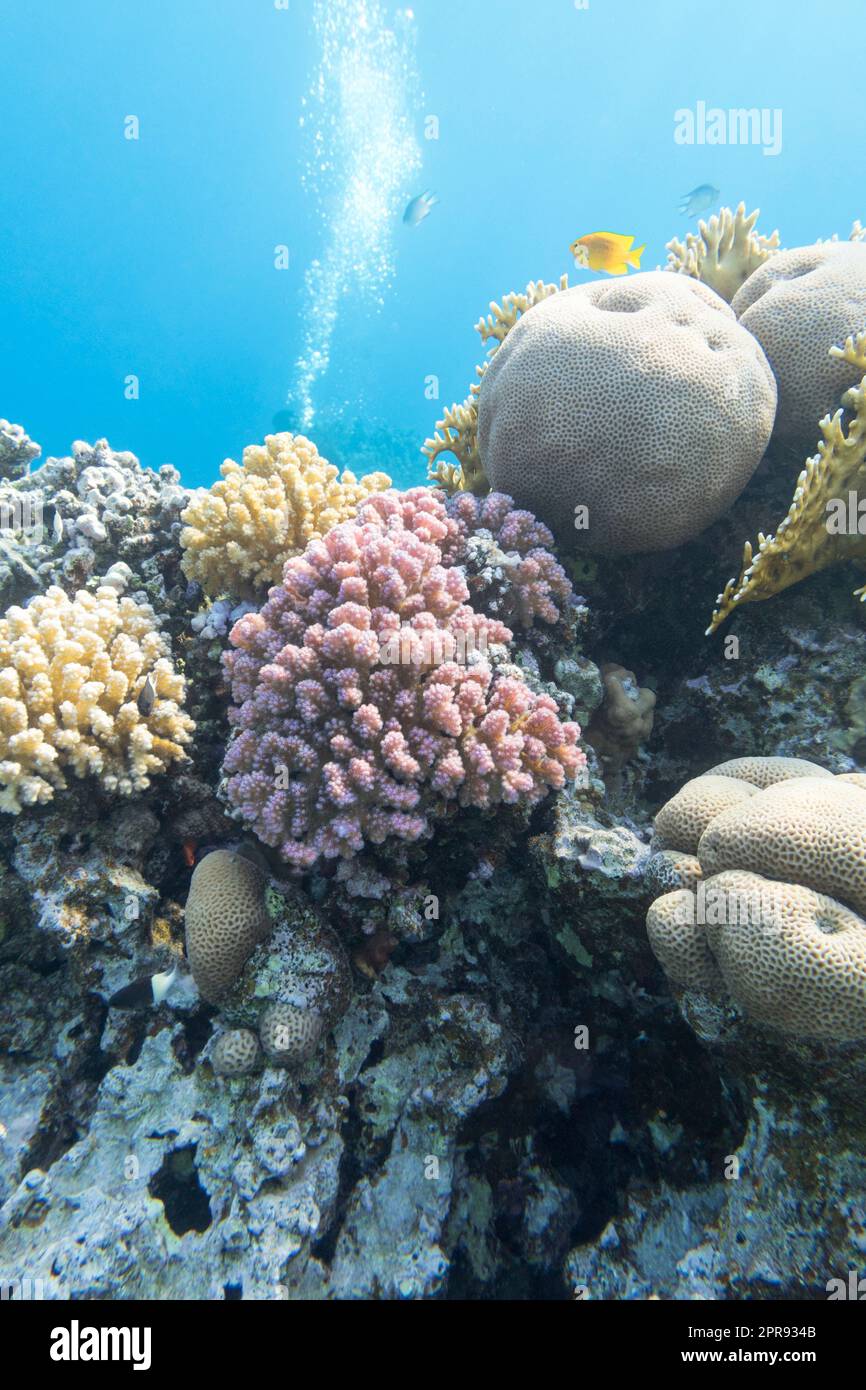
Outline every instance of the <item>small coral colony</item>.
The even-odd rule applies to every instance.
[[[6,612],[0,623],[0,809],[11,818],[55,802],[86,781],[100,807],[138,796],[157,779],[184,777],[235,830],[235,844],[207,852],[207,832],[184,838],[191,876],[184,950],[201,998],[222,1009],[206,1059],[223,1077],[300,1064],[320,1042],[354,986],[341,952],[307,992],[238,988],[247,964],[259,952],[261,970],[291,975],[292,942],[269,910],[268,886],[359,860],[396,865],[462,816],[478,838],[495,816],[547,809],[606,778],[610,795],[652,729],[654,696],[621,664],[594,668],[599,697],[588,704],[567,691],[592,625],[591,605],[574,590],[604,558],[677,552],[727,515],[758,471],[789,472],[793,501],[774,532],[745,545],[741,571],[706,608],[711,634],[736,612],[837,563],[866,561],[866,527],[857,524],[866,494],[866,232],[785,250],[739,205],[671,244],[665,270],[637,271],[641,250],[584,238],[572,248],[579,264],[612,272],[578,287],[537,282],[495,304],[477,328],[489,351],[465,402],[448,409],[426,445],[430,483],[396,491],[385,474],[339,474],[304,436],[276,433],[224,465],[213,487],[187,492],[170,466],[154,473],[99,441],[29,473],[38,450],[19,427],[2,422],[0,500],[10,516],[38,491],[41,524],[0,541]],[[674,990],[723,998],[768,1031],[843,1040],[866,1037],[866,778],[767,750],[765,756],[733,759],[689,781],[659,812],[646,871],[649,941]],[[747,932],[697,920],[697,894],[728,905],[745,897],[759,904]],[[593,713],[584,735],[571,715]]]

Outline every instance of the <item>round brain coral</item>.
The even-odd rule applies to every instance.
[[[225,593],[241,598],[254,597],[279,581],[286,559],[301,552],[309,542],[353,515],[372,494],[389,489],[392,480],[379,471],[357,478],[347,469],[340,477],[337,468],[320,456],[314,444],[303,436],[280,433],[266,437],[264,444],[245,447],[242,465],[227,459],[221,467],[222,478],[209,489],[198,489],[181,516],[185,526],[181,534],[184,573],[213,598]]]
[[[707,876],[732,868],[746,869],[773,879],[802,884],[845,901],[860,913],[866,913],[866,794],[860,787],[831,778],[797,778],[772,785],[714,817],[702,834],[696,853]]]
[[[774,437],[803,452],[813,452],[820,418],[838,409],[843,392],[858,383],[863,371],[829,354],[829,350],[866,327],[866,245],[856,242],[827,242],[780,252],[748,277],[731,304],[742,325],[761,343],[778,383],[778,406]]]
[[[866,789],[858,774],[834,776],[802,759],[746,758],[732,760],[687,784],[656,816],[656,836],[666,847],[650,859],[649,887],[658,889],[679,881],[684,887],[659,897],[648,911],[647,924],[651,947],[671,980],[681,988],[715,994],[722,986],[758,1023],[795,1034],[843,1041],[866,1036]],[[686,858],[698,835],[696,862]]]
[[[107,792],[127,796],[150,786],[150,776],[187,757],[184,750],[195,726],[182,708],[186,683],[171,665],[169,639],[159,631],[152,607],[118,595],[117,588],[105,583],[93,593],[82,590],[72,600],[57,586],[32,600],[27,608],[10,607],[0,624],[0,810],[17,814],[25,806],[52,800],[55,790],[67,787],[64,769],[81,778],[93,774]]]
[[[273,1003],[264,1011],[258,1028],[263,1050],[272,1065],[286,1067],[298,1065],[309,1057],[315,1049],[322,1031],[322,1019],[316,1011],[281,1003]]]
[[[478,423],[481,458],[493,488],[506,492],[549,524],[560,537],[570,536],[587,549],[611,554],[667,550],[690,540],[722,514],[744,488],[761,459],[772,431],[776,402],[776,383],[762,349],[718,295],[690,277],[648,271],[617,283],[594,282],[547,297],[522,315],[491,359],[479,387]],[[588,529],[575,531],[575,507],[588,507]]]
[[[229,1077],[236,1077],[248,1074],[256,1068],[261,1056],[261,1050],[258,1038],[250,1029],[233,1029],[221,1034],[214,1045],[211,1057],[212,1067],[217,1074]]]
[[[831,778],[833,774],[811,760],[782,756],[751,756],[728,760],[709,769],[702,777],[715,776],[742,780],[762,789],[779,782],[805,777]]]
[[[685,783],[678,793],[661,808],[655,819],[656,846],[660,848],[671,848],[688,855],[697,855],[699,842],[706,828],[717,815],[756,794],[756,787],[747,781],[732,775],[724,776],[708,773]]]
[[[706,894],[712,893],[712,911],[705,924],[694,920],[695,895],[687,891],[671,893],[653,903],[647,918],[651,946],[670,978],[682,988],[713,993],[722,981],[731,997],[758,1023],[794,1035],[842,1042],[866,1038],[866,920],[833,898],[800,885],[772,881],[750,872],[729,869],[707,881]]]
[[[255,947],[269,935],[271,927],[264,900],[265,876],[253,863],[240,855],[228,850],[216,850],[206,855],[195,868],[191,879],[185,912],[185,926],[187,954],[194,980],[203,998],[212,1003],[217,1002],[236,980]]]

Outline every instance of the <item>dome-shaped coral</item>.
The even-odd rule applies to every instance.
[[[798,758],[736,759],[688,783],[656,816],[656,834],[664,848],[652,857],[649,885],[656,890],[679,882],[682,886],[656,899],[646,916],[650,943],[671,982],[681,989],[714,995],[727,993],[757,1023],[795,1035],[844,1041],[866,1036],[866,791],[854,774],[836,777]],[[698,836],[697,859],[688,858]],[[753,783],[736,774],[750,773]]]
[[[860,332],[866,324],[866,245],[858,242],[825,242],[779,252],[747,278],[731,304],[742,325],[760,342],[774,372],[778,386],[778,406],[773,436],[801,451],[812,449],[818,420],[837,409],[844,391],[858,382],[863,373],[840,357],[828,355],[830,347]]]
[[[204,857],[196,867],[192,876],[185,911],[185,922],[187,953],[193,977],[203,998],[215,1003],[235,981],[258,943],[266,938],[272,928],[265,904],[265,877],[256,865],[238,854],[228,850],[215,850]]]
[[[761,348],[718,295],[690,277],[650,271],[617,283],[595,282],[550,295],[529,309],[510,330],[481,378],[478,399],[479,452],[490,483],[542,518],[561,537],[571,536],[588,549],[612,554],[672,549],[695,536],[725,511],[745,486],[760,461],[772,430],[776,399],[775,381]],[[577,507],[587,507],[586,529],[575,529]]]
[[[712,993],[720,986],[758,1023],[797,1036],[849,1041],[866,1037],[866,920],[833,898],[799,885],[769,880],[750,872],[729,869],[706,882],[708,909],[704,923],[695,911],[695,895],[687,890],[666,894],[651,906],[647,921],[650,944],[670,979],[684,989]]]
[[[256,1034],[251,1029],[232,1029],[221,1034],[214,1044],[211,1054],[211,1061],[214,1071],[219,1075],[234,1077],[245,1075],[253,1071],[261,1059],[261,1048]]]

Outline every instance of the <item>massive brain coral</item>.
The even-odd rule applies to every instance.
[[[357,479],[348,469],[342,473],[320,456],[314,444],[303,436],[281,433],[267,436],[263,445],[251,445],[244,449],[242,466],[229,459],[221,467],[222,478],[209,489],[198,489],[181,516],[186,524],[180,538],[184,552],[183,569],[187,577],[200,583],[211,598],[227,592],[238,597],[255,597],[279,581],[286,558],[303,551],[307,543],[356,513],[359,506],[373,494],[390,488],[390,478],[378,471]]]
[[[774,376],[757,341],[739,325],[729,305],[694,278],[649,271],[615,284],[594,282],[548,296],[525,313],[509,332],[483,374],[477,399],[480,455],[492,487],[505,491],[548,523],[561,538],[570,535],[589,550],[613,554],[671,549],[691,539],[722,514],[744,488],[761,459],[772,430],[776,401]],[[575,531],[575,507],[588,507],[588,528]]]
[[[150,776],[183,759],[194,725],[182,708],[185,682],[172,666],[168,641],[158,629],[152,608],[118,595],[116,587],[105,584],[92,593],[81,590],[72,600],[57,586],[32,600],[27,608],[11,607],[0,623],[0,810],[17,814],[26,805],[51,801],[55,790],[67,787],[65,768],[78,777],[95,776],[106,791],[126,796],[150,786]]]
[[[811,448],[818,420],[835,411],[845,390],[855,385],[863,372],[840,356],[828,356],[831,347],[866,329],[866,245],[858,242],[824,242],[777,253],[747,279],[733,299],[732,307],[742,325],[761,343],[778,383],[778,407],[774,437],[800,450]]]
[[[800,1036],[846,1041],[866,1037],[866,789],[850,776],[833,776],[801,759],[735,759],[686,784],[656,817],[655,860],[667,861],[667,873],[651,860],[650,881],[668,886],[680,874],[683,886],[659,896],[646,918],[651,946],[670,979],[680,989],[713,995],[726,992],[758,1024]]]
[[[576,724],[560,722],[554,701],[512,676],[497,676],[483,656],[488,643],[509,643],[511,630],[473,610],[462,568],[447,561],[464,545],[460,523],[430,489],[377,495],[362,508],[357,520],[339,525],[286,564],[282,585],[275,587],[261,613],[244,616],[235,625],[225,660],[235,704],[229,715],[234,731],[224,764],[229,799],[260,838],[296,869],[310,868],[320,856],[352,858],[368,842],[380,844],[390,836],[413,842],[429,832],[430,816],[448,800],[478,807],[521,801],[534,804],[583,765]]]

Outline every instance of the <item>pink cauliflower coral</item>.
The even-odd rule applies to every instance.
[[[482,656],[488,643],[509,643],[510,629],[470,608],[463,570],[442,558],[460,550],[461,524],[428,488],[376,495],[354,521],[344,522],[285,565],[283,585],[275,587],[261,612],[240,618],[230,636],[235,649],[224,657],[236,706],[228,714],[234,730],[225,761],[229,799],[261,839],[298,870],[310,867],[321,856],[351,858],[366,842],[381,843],[390,836],[413,842],[428,833],[437,806],[449,800],[480,807],[521,800],[532,805],[584,765],[577,724],[560,722],[553,699],[532,693],[521,679],[496,676]]]
[[[554,538],[548,528],[528,511],[515,508],[512,497],[495,491],[481,500],[470,493],[459,493],[447,503],[448,516],[458,524],[458,537],[446,540],[444,554],[453,563],[466,563],[469,540],[481,531],[489,532],[493,543],[493,553],[480,552],[477,559],[482,568],[486,564],[505,571],[508,589],[500,597],[500,604],[508,620],[518,622],[523,629],[531,628],[536,619],[551,625],[566,619],[574,594],[570,579],[553,554]]]

